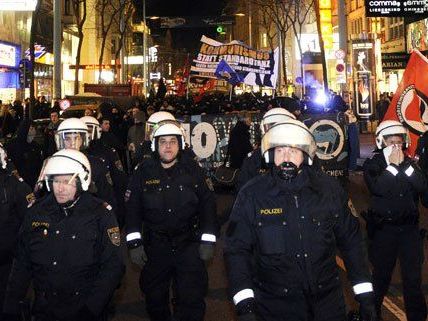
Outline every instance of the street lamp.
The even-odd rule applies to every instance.
[[[144,26],[143,39],[143,58],[144,62],[143,66],[144,92],[145,97],[147,98],[148,73],[148,69],[147,66],[148,62],[147,55],[147,34],[146,13],[146,0],[143,0],[143,22]]]

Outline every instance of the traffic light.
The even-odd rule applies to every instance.
[[[19,64],[19,77],[20,87],[23,88],[28,88],[30,87],[31,75],[31,62],[27,59],[22,59]]]
[[[224,35],[225,33],[225,27],[221,25],[218,25],[216,29],[217,33],[220,33],[218,34]]]

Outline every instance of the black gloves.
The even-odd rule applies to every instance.
[[[257,321],[257,318],[255,314],[253,313],[248,313],[240,316],[238,316],[238,320],[241,321]]]
[[[0,314],[0,320],[3,321],[20,321],[22,320],[20,316],[17,314],[1,313]]]
[[[95,321],[99,319],[86,305],[78,312],[77,317],[79,321]]]
[[[372,292],[366,292],[368,293],[363,293],[355,296],[356,300],[360,303],[360,308],[359,312],[360,316],[360,321],[377,321],[377,315],[374,300],[374,293]]]
[[[257,316],[256,318],[255,311],[256,307],[255,300],[254,298],[248,298],[236,304],[236,309],[238,316],[238,320],[241,321],[257,321]]]
[[[199,249],[199,254],[200,258],[204,261],[207,261],[213,258],[215,246],[215,243],[209,242],[204,242],[200,244]]]
[[[142,268],[147,260],[147,256],[145,252],[144,247],[145,246],[141,245],[135,248],[129,249],[129,255],[132,263],[136,264],[137,265],[141,268]]]

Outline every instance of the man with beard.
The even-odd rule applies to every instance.
[[[348,207],[348,197],[336,180],[312,168],[316,147],[313,135],[303,123],[292,118],[281,123],[277,123],[263,136],[261,150],[265,161],[272,166],[268,173],[255,178],[246,184],[240,191],[234,205],[226,235],[225,257],[231,294],[240,321],[298,321],[302,320],[319,321],[342,321],[346,319],[346,311],[336,259],[336,247],[340,250],[357,300],[360,304],[361,321],[376,321],[373,292],[358,219],[352,215]]]

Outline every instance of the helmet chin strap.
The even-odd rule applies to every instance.
[[[295,178],[297,175],[299,171],[298,167],[293,163],[291,162],[284,162],[277,166],[277,174],[282,180],[289,181]]]

